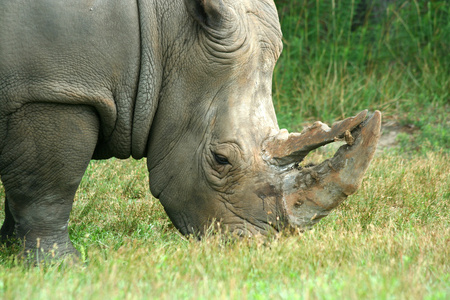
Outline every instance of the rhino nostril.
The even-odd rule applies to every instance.
[[[301,207],[304,203],[304,201],[303,200],[299,200],[295,202],[294,207],[297,208]]]

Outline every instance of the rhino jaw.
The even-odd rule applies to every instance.
[[[338,135],[335,138],[345,138],[347,143],[339,148],[333,158],[324,161],[318,165],[306,168],[293,167],[286,172],[283,179],[282,188],[283,193],[282,200],[289,225],[300,230],[308,229],[329,213],[350,195],[356,192],[360,185],[364,174],[373,158],[380,135],[381,119],[381,113],[377,110],[370,118],[364,121],[366,112],[360,113],[357,117],[347,119],[336,124],[331,129],[322,127],[319,131],[324,131],[317,135],[317,127],[308,129],[301,134],[308,148],[314,148],[309,145],[316,145],[315,148],[329,142],[329,137],[325,137],[327,132]],[[324,139],[323,143],[314,140],[314,135]],[[286,154],[286,157],[291,157],[295,151]],[[301,153],[302,159],[306,153]],[[283,160],[277,159],[278,162]],[[337,132],[336,127],[339,127]]]

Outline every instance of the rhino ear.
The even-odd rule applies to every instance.
[[[201,25],[206,27],[215,28],[219,28],[222,24],[226,18],[226,13],[227,9],[222,0],[184,0],[187,10],[191,17],[195,20]]]

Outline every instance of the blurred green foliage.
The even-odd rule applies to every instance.
[[[325,1],[301,0],[278,0],[277,4],[284,37],[284,51],[277,65],[274,84],[275,104],[280,114],[282,125],[291,126],[298,123],[298,119],[320,118],[329,121],[365,108],[380,109],[388,113],[397,114],[403,110],[432,103],[448,104],[449,99],[450,31],[450,4],[446,1],[391,1],[385,7],[367,6],[362,11],[361,0]],[[320,94],[326,94],[326,99]]]
[[[432,140],[434,136],[447,136],[450,131],[448,116],[450,100],[450,1],[364,0],[277,0],[276,4],[278,9],[283,33],[284,50],[275,69],[273,95],[280,126],[293,130],[299,130],[306,121],[319,120],[330,122],[352,115],[363,109],[381,110],[385,118],[394,118],[401,121],[414,120],[413,125],[430,132],[436,129],[443,134],[427,134]],[[438,144],[449,149],[445,139],[438,138]],[[435,119],[444,119],[437,126]],[[436,113],[444,116],[435,117]]]

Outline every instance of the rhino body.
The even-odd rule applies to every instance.
[[[39,0],[35,1],[3,1],[0,7],[0,174],[5,190],[5,218],[1,231],[3,241],[14,235],[24,241],[25,251],[57,251],[57,257],[76,253],[69,239],[67,226],[74,196],[90,159],[123,158],[147,158],[151,191],[161,202],[175,226],[184,234],[201,234],[215,219],[227,230],[243,235],[264,234],[290,226],[303,229],[311,226],[357,189],[374,152],[379,135],[380,115],[377,111],[368,122],[364,113],[334,125],[331,129],[319,122],[301,134],[279,130],[271,98],[272,71],[282,49],[281,34],[276,8],[271,0],[210,0],[74,1]],[[299,170],[298,164],[308,152],[346,134],[356,140],[340,149],[334,158],[317,166]]]

